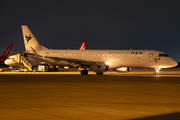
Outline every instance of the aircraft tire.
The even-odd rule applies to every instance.
[[[82,70],[81,73],[81,75],[88,75],[88,70]]]
[[[103,75],[103,73],[95,73],[98,75]]]
[[[158,72],[153,73],[156,75],[159,75]]]

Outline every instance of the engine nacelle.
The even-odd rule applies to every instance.
[[[109,65],[107,65],[104,63],[93,63],[92,70],[93,71],[97,73],[104,73],[102,72],[108,71],[109,67]]]
[[[119,68],[114,69],[118,72],[129,72],[131,69],[131,67],[122,67],[120,68]]]

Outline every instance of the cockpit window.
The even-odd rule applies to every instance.
[[[169,55],[165,54],[159,54],[159,57],[169,57]]]
[[[16,58],[9,58],[7,59],[13,60]]]
[[[164,57],[169,57],[169,55],[165,54]]]
[[[163,57],[163,54],[159,54],[159,57]]]

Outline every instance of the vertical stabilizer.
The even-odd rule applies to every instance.
[[[78,50],[85,50],[85,48],[86,42],[82,42],[82,43]]]
[[[9,44],[8,48],[6,50],[1,57],[7,58],[11,55],[11,51],[13,47],[13,44]]]
[[[31,46],[34,50],[39,51],[37,50],[42,50],[42,48],[40,44],[38,42],[33,34],[30,30],[27,25],[22,25],[22,29],[24,42],[25,48],[27,53],[28,52],[32,52]]]

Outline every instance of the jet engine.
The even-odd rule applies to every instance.
[[[129,72],[131,69],[131,67],[122,67],[120,68],[119,68],[114,69],[118,72]]]
[[[92,71],[96,72],[97,73],[102,73],[106,71],[108,71],[109,67],[109,65],[107,65],[104,63],[93,63],[92,67]]]

